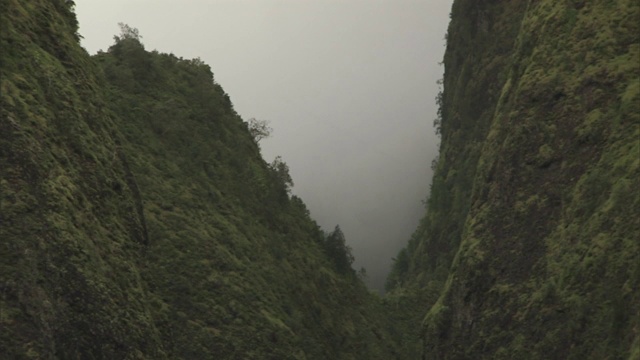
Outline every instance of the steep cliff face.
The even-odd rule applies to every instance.
[[[640,4],[632,1],[479,1],[457,0],[453,6],[446,51],[441,127],[442,137],[441,152],[425,219],[407,248],[409,262],[394,293],[428,291],[422,298],[428,311],[423,323],[423,354],[428,358],[479,358],[588,359],[640,357],[639,329],[640,325],[640,195],[637,190],[640,178]]]
[[[151,356],[161,356],[158,331],[154,327],[145,295],[146,287],[140,276],[139,267],[145,234],[142,217],[127,178],[127,171],[118,153],[115,122],[99,89],[101,84],[95,75],[98,69],[77,43],[75,17],[63,1],[2,1],[1,52],[0,182],[1,296],[0,339],[3,356],[10,358],[91,358],[90,353],[116,358],[135,349]]]
[[[325,237],[300,199],[289,195],[285,163],[269,165],[260,157],[258,146],[206,64],[146,50],[132,29],[128,29],[108,51],[92,58],[78,45],[77,24],[69,1],[2,0],[0,155],[0,270],[0,349],[6,358],[81,359],[151,359],[174,358],[197,359],[388,359],[396,356],[378,303],[352,271],[341,271],[327,254]]]

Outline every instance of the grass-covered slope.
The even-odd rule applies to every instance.
[[[424,353],[428,358],[555,359],[636,359],[640,357],[640,194],[637,189],[640,181],[640,4],[632,1],[566,1],[505,2],[459,0],[454,3],[447,44],[442,111],[442,145],[427,216],[407,249],[409,262],[397,292],[412,286],[424,290],[435,280],[439,296],[434,305],[432,295],[423,300],[429,308],[423,324]]]
[[[394,346],[386,332],[382,309],[351,270],[344,272],[328,254],[325,236],[312,219],[301,200],[288,194],[286,163],[270,165],[262,160],[257,145],[221,87],[214,82],[210,68],[198,60],[188,60],[145,50],[132,28],[124,32],[109,51],[90,58],[77,42],[77,24],[69,1],[3,0],[1,10],[0,206],[0,349],[4,358],[81,359],[394,359]]]

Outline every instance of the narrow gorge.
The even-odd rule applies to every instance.
[[[321,229],[301,198],[293,194],[287,165],[280,158],[270,163],[262,159],[254,125],[240,116],[207,63],[146,49],[136,29],[125,25],[109,49],[90,56],[82,46],[73,0],[0,0],[0,357],[8,359],[383,359],[640,359],[640,5],[636,0],[582,1],[454,0],[448,32],[438,116],[434,124],[442,139],[423,219],[395,260],[382,297],[369,290],[352,266],[353,259],[341,228]]]

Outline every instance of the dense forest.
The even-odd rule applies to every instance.
[[[259,141],[268,132],[259,121],[243,120],[205,62],[147,50],[136,28],[123,24],[109,49],[91,56],[81,47],[73,0],[0,0],[0,354],[11,359],[640,359],[640,4],[630,0],[604,1],[453,1],[435,126],[442,139],[423,219],[404,249],[396,255],[383,298],[371,293],[351,266],[354,259],[340,226],[326,232],[312,219],[302,199],[290,192],[294,181],[281,157],[269,164],[261,157]]]

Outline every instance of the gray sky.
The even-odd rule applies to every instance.
[[[437,153],[438,140],[433,131],[432,122],[436,115],[435,97],[438,91],[437,80],[442,77],[443,67],[438,65],[444,53],[444,39],[452,0],[398,0],[392,1],[354,0],[76,0],[76,10],[84,47],[92,54],[111,45],[119,30],[117,23],[122,22],[139,29],[145,48],[188,58],[199,57],[211,66],[215,79],[230,96],[236,110],[245,120],[252,117],[269,121],[274,129],[272,137],[261,142],[263,156],[269,162],[279,154],[288,165],[295,184],[293,191],[304,200],[317,222],[326,230],[340,225],[356,257],[355,268],[366,267],[372,288],[381,288],[393,256],[405,245],[424,212],[421,200],[426,197],[431,176],[430,163]]]

